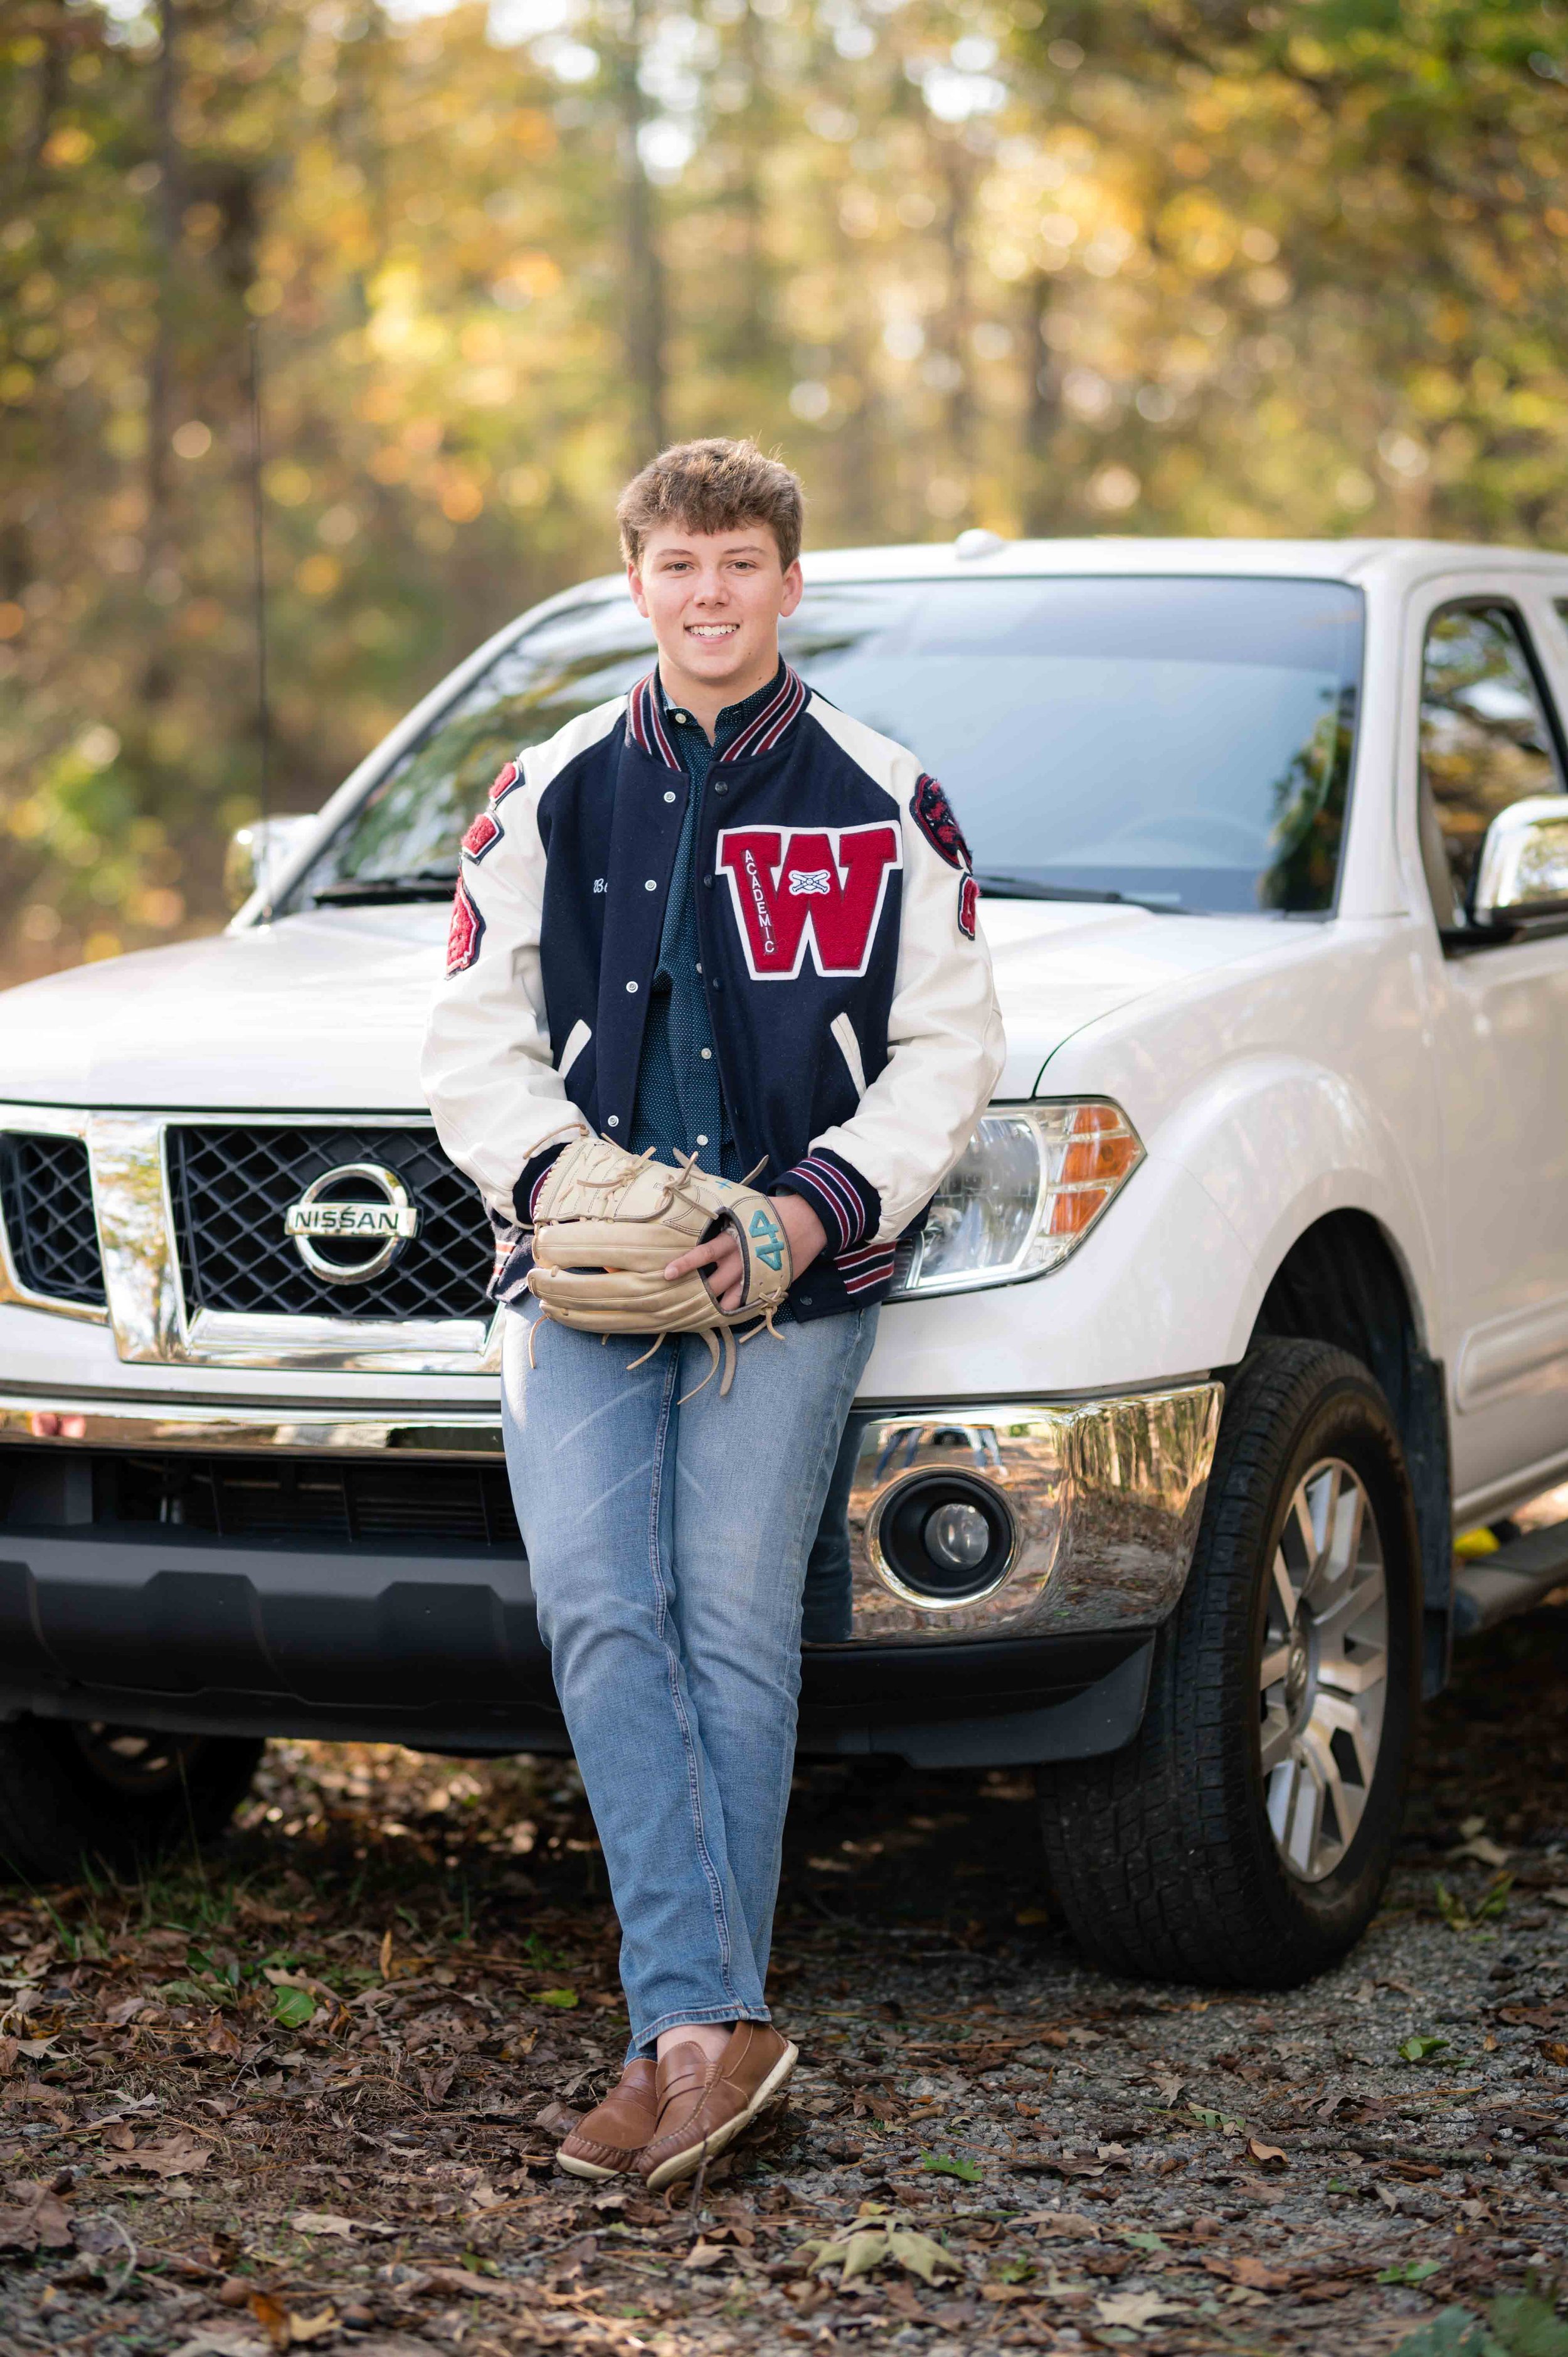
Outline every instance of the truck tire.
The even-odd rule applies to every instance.
[[[1230,1387],[1192,1568],[1179,1606],[1156,1640],[1149,1704],[1139,1735],[1116,1755],[1039,1770],[1041,1824],[1053,1892],[1079,1944],[1101,1966],[1122,1973],[1220,1986],[1292,1986],[1332,1964],[1358,1941],[1378,1906],[1398,1838],[1419,1689],[1420,1570],[1414,1502],[1390,1405],[1368,1369],[1347,1352],[1313,1341],[1269,1340],[1251,1353]]]
[[[167,1735],[112,1725],[23,1717],[0,1726],[0,1876],[42,1884],[75,1880],[85,1868],[130,1874],[185,1844],[210,1840],[221,1832],[249,1787],[263,1747],[254,1739]]]

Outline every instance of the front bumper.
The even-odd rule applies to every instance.
[[[474,1414],[324,1416],[313,1410],[256,1411],[0,1395],[0,1708],[170,1727],[385,1739],[454,1750],[564,1749],[565,1740],[535,1621],[525,1555],[507,1519],[498,1419]],[[984,1764],[1081,1756],[1119,1748],[1137,1728],[1155,1631],[1178,1599],[1190,1561],[1218,1425],[1220,1386],[1201,1382],[1114,1399],[923,1405],[859,1414],[854,1463],[847,1460],[846,1635],[804,1650],[800,1746],[811,1752],[891,1751],[920,1764]],[[944,1485],[993,1507],[1011,1535],[1004,1572],[984,1594],[921,1599],[887,1560],[899,1501],[944,1496]]]

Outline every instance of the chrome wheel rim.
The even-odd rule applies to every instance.
[[[1373,1508],[1359,1475],[1340,1459],[1316,1462],[1298,1483],[1273,1554],[1260,1674],[1260,1742],[1266,1811],[1276,1848],[1288,1872],[1304,1882],[1319,1882],[1340,1865],[1356,1836],[1373,1782],[1381,1741],[1387,1695],[1388,1595],[1384,1555]]]

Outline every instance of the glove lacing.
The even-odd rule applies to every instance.
[[[774,1303],[755,1312],[757,1323],[738,1338],[729,1325],[720,1329],[723,1343],[712,1329],[702,1329],[700,1336],[710,1352],[710,1368],[700,1383],[675,1403],[680,1406],[697,1394],[723,1366],[719,1397],[729,1395],[737,1361],[737,1348],[765,1332],[780,1340],[774,1321],[781,1304]],[[544,1321],[560,1322],[548,1304],[540,1299],[538,1314],[529,1327],[529,1367],[536,1371],[535,1344],[538,1327]],[[631,1174],[626,1170],[603,1179],[583,1178],[576,1182],[584,1188],[610,1189],[628,1186]],[[669,1328],[656,1333],[648,1350],[628,1363],[626,1372],[634,1372],[647,1362],[669,1338]],[[667,1187],[656,1211],[646,1215],[650,1222],[660,1218],[681,1193],[680,1180]],[[694,1151],[673,1157],[682,1178],[700,1166]],[[766,1156],[738,1183],[748,1187],[766,1166]],[[650,1147],[634,1158],[639,1167],[657,1159],[658,1147]],[[601,1346],[608,1342],[608,1333],[600,1335]]]

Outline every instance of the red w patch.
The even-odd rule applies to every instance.
[[[750,974],[754,979],[793,979],[800,973],[808,940],[818,975],[860,975],[865,972],[892,872],[902,866],[901,836],[896,823],[879,823],[854,827],[801,830],[751,828],[722,830],[717,840],[718,864],[725,870]]]
[[[485,855],[501,836],[503,830],[488,810],[478,814],[464,837],[462,850],[475,860],[482,859]]]
[[[485,928],[483,917],[469,897],[463,883],[459,881],[455,893],[448,935],[446,974],[451,977],[465,971],[473,964],[478,955]]]

